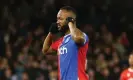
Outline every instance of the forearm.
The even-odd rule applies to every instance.
[[[52,43],[52,34],[50,32],[45,39],[43,45],[43,47],[42,52],[45,53],[48,51]]]
[[[82,31],[77,28],[76,29],[76,25],[72,23],[69,23],[69,25],[70,33],[72,37],[75,41],[79,43],[84,41],[84,36]]]

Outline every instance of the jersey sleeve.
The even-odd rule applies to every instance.
[[[87,34],[83,33],[84,34],[84,38],[85,40],[83,45],[89,42],[89,38],[88,38]]]
[[[60,38],[60,39],[52,43],[51,48],[55,50],[57,50],[59,45],[60,45],[60,44],[62,40],[62,38]]]

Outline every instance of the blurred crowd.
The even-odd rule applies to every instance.
[[[78,28],[85,32],[89,37],[90,42],[89,44],[89,49],[87,55],[87,65],[86,72],[89,76],[91,80],[119,80],[119,77],[122,70],[128,67],[128,56],[133,50],[132,33],[133,35],[133,20],[132,0],[127,0],[126,2],[123,0],[85,0],[29,0],[3,0],[0,4],[0,42],[0,80],[57,80],[57,66],[58,68],[57,60],[57,56],[55,52],[51,55],[43,55],[41,51],[42,49],[43,42],[48,32],[49,27],[51,23],[56,21],[56,15],[60,7],[64,5],[69,5],[73,7],[77,10],[78,15],[77,22]],[[59,33],[56,38],[61,37]]]

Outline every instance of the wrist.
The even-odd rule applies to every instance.
[[[76,25],[74,23],[70,22],[68,24],[69,27],[75,27]]]

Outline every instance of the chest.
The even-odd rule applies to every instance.
[[[66,54],[70,53],[74,51],[76,51],[77,47],[77,46],[71,37],[70,36],[63,39],[63,40],[58,47],[58,53],[61,54]]]

